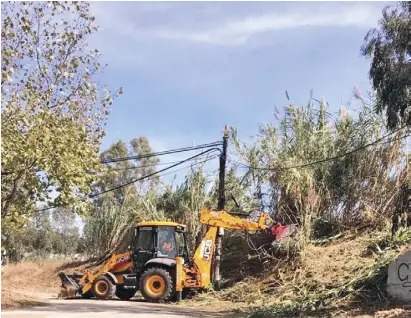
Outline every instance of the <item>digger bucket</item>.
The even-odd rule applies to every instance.
[[[60,278],[62,283],[59,298],[75,298],[79,295],[81,295],[81,286],[77,283],[81,279],[82,275],[72,274],[74,275],[66,275],[65,273],[61,272],[60,271],[59,276]]]

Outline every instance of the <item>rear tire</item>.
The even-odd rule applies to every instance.
[[[116,287],[107,276],[99,276],[93,283],[93,288],[92,288],[94,296],[98,299],[103,299],[103,300],[112,298],[115,291]]]
[[[126,289],[121,286],[121,285],[117,285],[119,286],[116,286],[116,290],[115,294],[119,299],[124,300],[128,300],[132,298],[135,295],[136,291],[135,289]]]
[[[139,282],[139,289],[144,298],[145,299],[152,302],[167,301],[171,300],[174,295],[174,287],[173,281],[169,272],[162,268],[157,268],[153,267],[146,270],[142,275]]]

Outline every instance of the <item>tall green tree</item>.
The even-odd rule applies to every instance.
[[[1,202],[2,230],[22,226],[28,221],[36,207],[36,202],[46,202],[50,206],[70,205],[80,211],[85,208],[92,183],[97,176],[91,173],[100,169],[98,152],[101,139],[104,135],[104,125],[113,99],[121,90],[113,94],[94,80],[94,76],[102,69],[99,60],[100,53],[88,47],[88,38],[98,30],[94,17],[90,13],[90,4],[86,2],[3,2],[2,7],[1,53],[2,70],[1,89],[2,95],[1,122],[2,144],[1,168],[2,172]]]
[[[28,223],[21,228],[8,229],[8,241],[9,245],[7,250],[6,257],[9,262],[16,262],[29,259],[43,259],[55,255],[66,258],[72,256],[77,253],[81,242],[79,230],[74,221],[75,216],[71,210],[64,208],[58,208],[51,211],[38,211],[33,214]]]
[[[369,31],[365,38],[365,42],[362,48],[362,53],[371,59],[371,65],[369,74],[377,97],[376,109],[379,113],[385,111],[387,119],[387,125],[392,129],[396,128],[399,124],[406,124],[411,127],[411,117],[410,113],[411,101],[411,2],[408,1],[404,1],[395,6],[389,6],[385,7],[382,13],[382,18],[379,22],[379,28],[374,28]]]
[[[51,222],[53,230],[53,253],[67,257],[76,254],[78,251],[81,240],[78,226],[76,224],[76,216],[69,208],[62,207],[54,209],[51,215]]]
[[[183,183],[179,185],[174,189],[169,185],[164,192],[159,194],[156,200],[156,209],[159,211],[163,211],[166,217],[170,219],[187,225],[189,241],[191,241],[191,247],[193,247],[196,235],[200,229],[200,224],[199,220],[201,210],[207,207],[212,207],[212,203],[210,201],[210,194],[207,190],[207,188],[210,183],[204,171],[204,163],[200,161],[194,162],[193,163],[188,172]]]
[[[115,189],[112,192],[111,189],[150,174],[156,171],[156,166],[159,161],[157,157],[148,157],[137,160],[130,160],[118,161],[106,164],[100,175],[100,180],[95,184],[94,193],[104,193],[95,198],[89,215],[85,219],[85,226],[84,233],[87,246],[89,250],[94,252],[96,255],[100,255],[107,251],[117,249],[127,236],[129,230],[139,218],[150,218],[147,203],[147,197],[152,197],[159,180],[157,176],[146,180]],[[126,157],[148,155],[153,153],[147,137],[136,137],[130,141],[129,145],[121,140],[113,144],[101,154],[101,160],[106,161],[115,158],[122,158]],[[122,244],[120,249],[125,247]]]

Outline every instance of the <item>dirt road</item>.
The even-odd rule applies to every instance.
[[[59,317],[63,318],[70,317],[74,318],[105,317],[114,317],[118,318],[133,317],[203,317],[233,317],[233,312],[221,311],[217,308],[207,307],[191,307],[187,305],[165,304],[157,304],[149,303],[139,300],[122,301],[120,300],[109,300],[101,301],[92,299],[88,300],[84,299],[60,300],[49,297],[46,299],[43,295],[42,299],[46,302],[45,306],[40,306],[22,310],[2,311],[1,316],[9,318],[23,318],[27,317],[34,318]],[[236,313],[235,317],[239,317]]]

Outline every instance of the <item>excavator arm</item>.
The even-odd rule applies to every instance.
[[[236,216],[231,215],[227,212],[223,210],[219,211],[214,211],[206,209],[201,212],[200,219],[200,223],[205,224],[211,226],[224,228],[229,229],[241,230],[252,231],[264,230],[268,229],[267,221],[272,222],[271,218],[268,214],[264,213],[260,215],[257,222],[253,222]]]
[[[272,220],[268,214],[264,213],[260,215],[257,222],[253,222],[239,217],[231,215],[226,211],[222,210],[218,211],[207,209],[201,211],[200,219],[200,223],[207,225],[207,231],[194,253],[193,264],[189,266],[177,268],[178,277],[177,286],[177,291],[180,286],[198,288],[207,287],[211,281],[211,270],[215,248],[216,239],[218,232],[218,228],[249,231],[264,231],[269,230],[270,226],[266,224],[268,220],[271,224]]]

